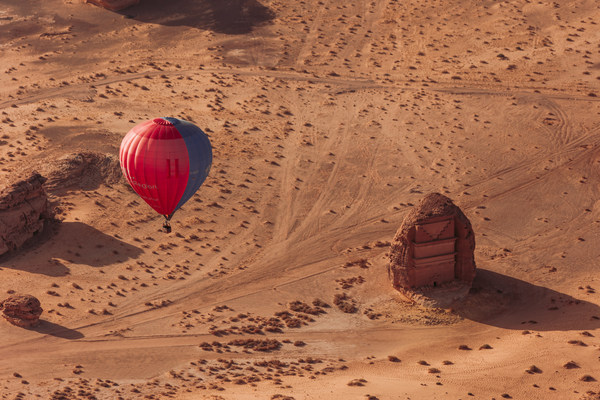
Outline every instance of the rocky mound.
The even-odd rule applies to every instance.
[[[39,301],[36,297],[29,295],[14,295],[0,302],[0,311],[2,311],[2,316],[8,321],[14,325],[22,327],[35,327],[39,322],[39,318],[43,311],[43,310]]]
[[[122,175],[118,158],[116,156],[92,152],[82,152],[68,155],[57,160],[51,163],[46,167],[47,171],[46,175],[48,178],[45,186],[51,192],[74,188],[88,190],[95,189],[102,183],[111,184],[119,182],[122,178]]]
[[[26,179],[15,182],[4,189],[0,189],[0,255],[16,249],[36,234],[43,230],[45,222],[52,218],[52,213],[49,207],[48,200],[43,185],[46,179],[39,174],[34,172]]]

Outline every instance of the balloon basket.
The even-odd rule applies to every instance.
[[[163,229],[165,233],[171,233],[171,226],[169,221],[167,219],[163,224]]]

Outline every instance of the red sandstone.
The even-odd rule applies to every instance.
[[[430,193],[404,219],[394,238],[391,248],[390,263],[388,269],[394,285],[397,289],[409,289],[425,286],[436,286],[456,280],[471,283],[475,275],[475,266],[474,255],[475,243],[473,231],[469,220],[455,204],[448,198],[438,193]]]

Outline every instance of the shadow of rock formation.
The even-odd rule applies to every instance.
[[[478,269],[470,294],[460,303],[454,306],[455,311],[463,317],[480,323],[507,329],[538,331],[548,331],[591,330],[600,328],[600,307],[593,303],[544,287],[533,284],[513,277],[482,269]]]
[[[142,249],[124,242],[112,236],[106,234],[86,224],[79,222],[63,222],[59,224],[57,235],[52,238],[50,242],[55,242],[63,245],[56,246],[49,242],[49,248],[45,252],[55,258],[63,259],[78,264],[84,264],[95,267],[99,267],[123,262],[129,259],[135,259],[142,253]]]
[[[142,254],[143,250],[104,233],[86,224],[79,222],[64,222],[55,224],[51,229],[55,232],[45,234],[40,240],[17,251],[0,257],[2,267],[15,269],[52,276],[62,276],[69,273],[68,263],[87,265],[93,267],[101,267],[124,262],[130,259],[135,259]],[[31,262],[41,258],[39,254],[43,255],[44,262]]]
[[[53,336],[70,340],[83,339],[84,335],[78,331],[63,326],[49,321],[44,320],[40,320],[39,325],[34,328],[29,328],[39,333]]]
[[[273,11],[256,0],[171,0],[166,7],[164,0],[142,0],[139,4],[117,13],[141,22],[170,26],[187,26],[200,29],[209,30],[220,33],[236,35],[249,33],[256,27],[271,21],[275,16]]]

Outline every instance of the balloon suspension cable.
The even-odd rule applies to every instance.
[[[170,233],[171,231],[170,218],[171,220],[172,214],[169,215],[164,215],[165,219],[164,223],[163,224],[163,228],[166,233]]]

